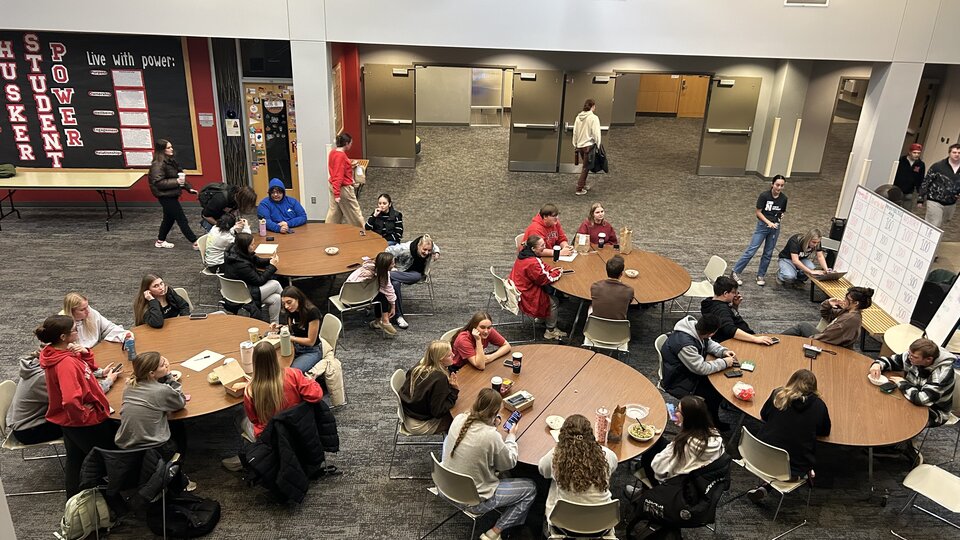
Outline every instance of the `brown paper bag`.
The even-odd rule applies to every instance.
[[[608,437],[608,441],[613,443],[620,442],[622,438],[623,427],[625,420],[625,406],[617,406],[614,410],[612,415]]]
[[[631,253],[633,248],[632,239],[632,230],[626,227],[622,227],[620,231],[619,238],[620,252],[623,254],[627,254]]]
[[[591,248],[590,242],[590,238],[588,234],[577,233],[574,237],[575,249],[579,254],[585,254],[589,252]]]

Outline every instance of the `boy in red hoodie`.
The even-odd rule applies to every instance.
[[[104,370],[98,370],[92,354],[89,350],[76,343],[78,336],[72,317],[58,315],[47,318],[34,332],[41,343],[46,343],[40,354],[40,365],[45,371],[49,402],[46,420],[62,427],[66,455],[65,481],[68,498],[78,492],[80,470],[83,460],[93,447],[115,449],[114,438],[116,423],[109,421],[110,407],[101,384],[96,377],[97,373],[102,373],[107,389],[119,374],[108,367]]]
[[[523,241],[535,234],[544,240],[545,248],[535,253],[539,256],[552,256],[555,244],[561,246],[561,256],[569,256],[573,250],[559,222],[559,211],[556,205],[549,203],[543,205],[538,214],[532,219],[531,223],[524,232]]]

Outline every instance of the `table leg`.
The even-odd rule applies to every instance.
[[[95,190],[100,196],[105,206],[105,210],[107,215],[105,223],[108,232],[110,229],[110,221],[114,215],[119,215],[120,219],[124,219],[121,210],[117,203],[116,190],[107,190]],[[113,204],[113,209],[111,210],[107,197],[112,198]]]
[[[664,332],[664,325],[665,307],[665,303],[667,302],[661,302],[660,305],[660,333],[663,334]]]
[[[815,297],[815,286],[812,279],[810,281],[810,301],[812,302],[816,302]]]
[[[18,209],[16,209],[13,196],[17,190],[14,189],[8,189],[8,193],[0,199],[0,220],[7,216],[11,215],[15,213],[18,219],[21,219],[21,217]],[[2,204],[4,200],[9,201],[10,211],[4,211]]]
[[[576,329],[580,316],[582,310],[585,303],[585,299],[580,299],[580,303],[577,309],[574,321],[569,333],[567,345],[572,345],[573,343]]]

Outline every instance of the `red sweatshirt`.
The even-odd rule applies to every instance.
[[[68,427],[80,427],[97,425],[109,417],[109,403],[93,373],[97,366],[92,353],[76,354],[67,350],[59,350],[48,344],[41,350],[40,363],[45,372],[49,403],[46,419],[55,424]]]
[[[313,403],[320,401],[324,395],[320,386],[316,381],[305,376],[300,370],[293,368],[284,368],[284,374],[283,397],[281,409],[276,412],[278,413],[305,401]],[[245,413],[253,425],[255,437],[259,437],[269,420],[261,420],[255,411],[252,398],[245,392],[243,402]]]
[[[563,230],[558,219],[554,226],[550,227],[546,226],[541,215],[538,212],[534,217],[524,233],[523,242],[532,235],[537,235],[543,238],[546,244],[546,249],[551,249],[555,246],[569,241]]]
[[[585,234],[589,235],[591,244],[597,244],[599,241],[599,233],[606,233],[606,244],[613,245],[618,244],[618,239],[614,228],[605,220],[597,225],[593,219],[589,220],[584,220],[577,231],[578,234]]]
[[[329,153],[328,160],[328,164],[329,180],[335,197],[340,198],[341,186],[348,186],[354,184],[353,175],[353,168],[346,153],[338,150],[334,150]]]

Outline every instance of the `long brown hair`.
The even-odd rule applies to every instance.
[[[150,379],[150,373],[155,371],[159,368],[161,361],[161,356],[159,352],[149,351],[138,354],[133,361],[133,374],[128,380],[128,384],[135,386]]]
[[[800,369],[793,373],[785,386],[778,391],[774,398],[773,405],[780,410],[786,410],[792,403],[798,399],[804,399],[808,396],[813,395],[819,395],[817,385],[817,381],[816,377],[812,371],[805,369]]]
[[[433,372],[447,373],[442,361],[451,353],[451,344],[445,341],[433,340],[428,346],[424,356],[412,370],[410,380],[410,394],[413,395],[417,383],[427,378]]]
[[[315,308],[314,304],[310,301],[302,290],[295,286],[286,286],[281,293],[281,298],[292,298],[297,301],[298,307],[297,305],[296,322],[299,324],[303,325],[310,310]]]
[[[144,317],[148,308],[148,302],[144,297],[144,292],[148,290],[151,284],[156,280],[161,278],[157,275],[148,273],[144,275],[141,281],[138,292],[133,303],[134,319],[134,325],[140,325],[144,323]]]
[[[700,442],[699,448],[694,451],[696,458],[700,458],[706,450],[710,437],[717,434],[710,412],[703,398],[695,395],[686,395],[680,401],[680,406],[683,422],[681,430],[673,442],[673,453],[675,459],[682,459],[688,447],[696,441]]]
[[[590,421],[579,413],[566,418],[560,431],[559,441],[554,451],[552,470],[554,478],[561,489],[577,492],[583,492],[593,488],[602,491],[609,489],[609,465],[602,448],[596,440]]]
[[[168,145],[173,145],[168,140],[164,139],[157,139],[154,146],[154,150],[153,154],[152,163],[162,163],[166,158],[165,150]]]
[[[502,406],[502,398],[499,392],[489,387],[480,390],[465,421],[451,450],[451,456],[453,456],[456,449],[463,439],[473,422],[479,420],[488,424],[493,419]]]
[[[390,277],[390,270],[394,260],[393,254],[386,252],[381,252],[376,257],[374,267],[378,282],[378,286],[382,288],[386,286]]]
[[[87,302],[89,307],[89,300],[83,295],[76,292],[70,292],[65,295],[63,302],[63,313],[68,316],[73,317],[72,311],[80,306],[83,302]],[[89,316],[82,321],[84,328],[88,333],[92,333],[94,330],[95,321]]]
[[[483,320],[490,320],[492,324],[492,319],[489,313],[485,311],[479,311],[474,313],[470,320],[466,324],[464,327],[459,330],[451,337],[450,342],[451,346],[453,346],[459,334],[465,331],[469,333],[474,329],[478,327]]]
[[[253,349],[253,376],[252,380],[245,390],[246,395],[252,400],[254,409],[260,421],[264,423],[268,422],[283,406],[284,371],[278,362],[276,350],[273,345],[264,340],[258,343]]]

